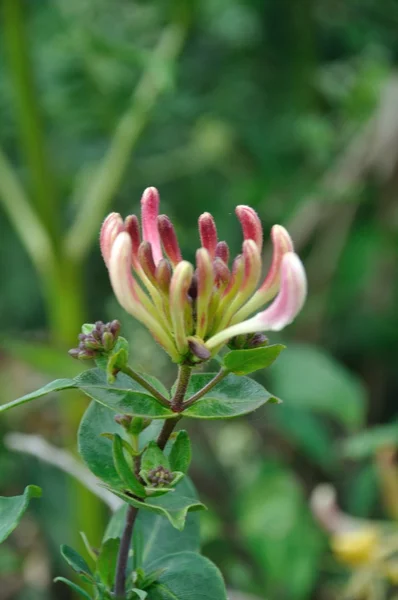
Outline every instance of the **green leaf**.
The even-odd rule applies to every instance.
[[[142,387],[126,375],[119,373],[114,384],[108,383],[106,373],[100,368],[85,371],[73,379],[59,379],[48,384],[36,391],[11,402],[0,406],[0,413],[48,394],[66,389],[77,388],[91,398],[118,413],[157,419],[170,418],[175,417],[175,413],[163,406]]]
[[[4,541],[12,532],[17,526],[28,507],[31,498],[39,498],[42,492],[40,488],[31,484],[30,486],[26,487],[23,494],[19,496],[9,497],[0,497],[0,543]]]
[[[93,580],[93,574],[90,568],[83,557],[77,552],[72,548],[67,545],[61,545],[61,553],[66,561],[72,568],[75,572],[91,581]]]
[[[228,353],[223,357],[224,366],[231,372],[240,376],[249,374],[255,371],[269,367],[286,347],[280,344],[267,346],[251,349],[234,350]]]
[[[54,579],[54,582],[61,582],[67,585],[68,586],[75,592],[80,596],[86,600],[91,600],[91,596],[83,589],[79,586],[73,582],[63,577],[58,577]]]
[[[384,448],[398,448],[398,423],[391,423],[393,424],[384,425],[361,432],[349,438],[343,443],[342,452],[345,457],[352,459],[359,459],[372,457],[380,450]]]
[[[19,406],[46,395],[50,393],[72,388],[76,387],[74,379],[58,379],[44,386],[38,390],[10,402],[6,404],[0,405],[0,413],[8,410],[17,406]]]
[[[131,591],[135,593],[136,597],[140,600],[146,600],[148,596],[147,592],[143,590],[140,590],[136,588],[135,588]],[[133,597],[134,599],[134,596]]]
[[[103,544],[100,551],[97,562],[97,571],[102,582],[110,589],[112,589],[114,582],[118,554],[120,543],[120,538],[108,538]]]
[[[113,456],[115,468],[118,474],[127,487],[128,490],[140,497],[144,498],[146,495],[144,486],[138,481],[134,474],[125,457],[124,452],[122,439],[119,434],[115,434],[113,442]]]
[[[273,388],[279,396],[283,398],[286,403],[299,408],[307,408],[333,417],[349,428],[356,428],[363,424],[366,406],[366,393],[359,380],[333,358],[324,352],[314,347],[306,345],[289,345],[289,348],[275,364],[269,373]]]
[[[225,586],[221,574],[215,565],[205,557],[193,552],[180,552],[161,559],[150,565],[150,568],[155,570],[162,569],[162,571],[156,583],[155,583],[148,588],[148,594],[151,600],[192,600],[227,600]]]
[[[141,466],[143,470],[148,471],[152,470],[160,466],[170,469],[169,461],[155,441],[151,441],[148,445],[142,456]]]
[[[190,464],[192,455],[191,448],[191,443],[188,434],[185,430],[180,430],[177,434],[176,438],[173,444],[169,455],[169,459],[170,467],[172,471],[179,471],[183,473],[187,472]]]
[[[137,383],[123,373],[119,373],[114,384],[108,384],[106,373],[100,369],[91,369],[83,373],[74,380],[75,386],[87,395],[94,400],[116,412],[130,415],[146,417],[153,419],[158,419],[175,417],[175,413],[163,406],[144,389]]]
[[[138,508],[159,514],[167,518],[173,526],[181,532],[184,527],[188,512],[207,509],[204,505],[194,497],[187,497],[173,491],[159,498],[151,498],[144,502],[131,497],[116,490],[111,490],[118,496],[128,503]]]
[[[78,443],[79,453],[90,470],[110,486],[116,488],[122,485],[122,480],[117,472],[113,461],[112,446],[112,442],[101,434],[107,433],[118,434],[123,438],[128,436],[122,427],[114,421],[115,413],[106,407],[93,401],[87,409],[81,421],[78,433]],[[151,438],[155,438],[162,426],[162,421],[155,420],[140,436],[141,449]]]
[[[249,378],[230,374],[213,388],[210,392],[184,411],[184,416],[188,417],[204,419],[218,419],[235,417],[247,414],[257,409],[269,401],[278,403],[278,399],[273,396],[261,385],[255,381]],[[200,390],[213,379],[214,374],[194,374],[191,379],[188,389],[187,398]]]
[[[138,515],[134,528],[133,543],[134,555],[136,562],[136,567],[143,567],[146,571],[149,564],[161,557],[181,551],[187,551],[200,552],[200,518],[197,512],[188,513],[183,531],[177,531],[162,514],[141,510]],[[124,526],[127,506],[123,506],[112,517],[108,525],[104,538],[105,540],[111,537],[121,537]],[[174,496],[180,495],[197,500],[197,493],[190,479],[185,477],[178,485],[173,493]],[[167,504],[167,496],[159,499],[159,504]]]

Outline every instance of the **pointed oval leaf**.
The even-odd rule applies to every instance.
[[[63,577],[58,577],[54,579],[54,582],[61,582],[65,584],[69,587],[80,596],[86,600],[91,600],[91,596],[84,590],[79,586],[73,582]]]
[[[113,587],[116,569],[117,560],[120,544],[120,538],[109,538],[103,543],[97,561],[97,571],[103,584],[110,589]]]
[[[84,393],[94,400],[116,412],[125,414],[145,417],[153,419],[161,419],[175,417],[175,413],[163,406],[142,387],[126,375],[120,373],[117,375],[115,383],[108,383],[106,373],[102,370],[97,368],[86,371],[77,377],[74,381],[76,386]]]
[[[151,600],[192,600],[227,600],[225,585],[221,573],[211,561],[197,553],[189,552],[180,552],[158,560],[148,567],[154,570],[162,570],[156,582],[148,588],[148,595]]]
[[[61,545],[61,553],[63,557],[66,561],[72,568],[76,572],[80,575],[84,576],[90,580],[93,580],[93,574],[90,568],[84,558],[76,551],[68,545]]]
[[[206,395],[184,411],[184,416],[188,417],[204,419],[218,419],[236,417],[252,412],[268,402],[280,402],[277,398],[273,396],[261,385],[255,381],[247,377],[242,377],[232,374],[230,374],[218,384]],[[194,374],[191,379],[187,394],[187,398],[200,390],[212,380],[214,376],[213,374]]]
[[[170,469],[169,461],[155,441],[151,441],[148,445],[142,456],[141,466],[143,470],[148,471],[152,470],[160,466]]]
[[[140,497],[144,498],[146,495],[144,486],[138,481],[134,474],[125,457],[124,452],[122,439],[119,434],[115,434],[113,442],[113,457],[116,470],[119,476],[125,484],[128,490]]]
[[[286,348],[284,345],[279,344],[273,345],[250,349],[233,350],[224,356],[223,362],[228,371],[240,376],[249,374],[258,370],[269,367],[277,358],[282,351]]]
[[[177,434],[176,438],[173,444],[169,455],[169,459],[170,467],[173,472],[177,472],[179,471],[183,473],[187,472],[190,464],[192,455],[191,448],[191,443],[188,434],[185,430],[180,430]]]
[[[182,532],[189,511],[206,510],[205,506],[195,498],[187,497],[171,492],[166,495],[159,498],[149,498],[146,502],[140,501],[116,490],[111,490],[118,496],[126,502],[137,508],[157,513],[166,517],[175,528]]]
[[[41,488],[30,484],[24,491],[23,495],[12,497],[0,497],[0,543],[4,541],[12,532],[17,526],[28,507],[31,498],[39,498],[41,495]]]
[[[38,390],[10,402],[6,404],[0,405],[0,413],[8,410],[15,407],[19,406],[46,395],[50,393],[72,388],[76,387],[75,380],[71,379],[59,379],[47,384]]]
[[[122,485],[122,480],[117,472],[113,461],[112,448],[112,442],[101,434],[106,433],[119,434],[122,438],[127,435],[123,428],[114,421],[115,413],[103,405],[93,401],[87,409],[81,421],[78,433],[78,448],[81,456],[88,467],[96,476],[100,478],[112,487],[118,487]],[[158,434],[162,425],[162,421],[156,420],[140,435],[140,440],[141,448]]]
[[[186,521],[183,531],[177,531],[162,514],[141,510],[138,515],[134,528],[133,543],[134,555],[136,562],[134,568],[141,567],[147,572],[147,566],[159,558],[181,551],[187,551],[200,552],[200,520],[198,512],[189,512]],[[108,525],[104,538],[105,540],[111,537],[120,537],[123,531],[127,506],[123,506],[112,517]],[[178,485],[173,493],[197,500],[197,493],[190,479],[186,477]],[[166,497],[159,499],[159,504],[167,502]]]

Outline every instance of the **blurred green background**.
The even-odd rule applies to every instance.
[[[135,365],[171,382],[175,371],[144,330],[115,303],[98,247],[99,225],[108,212],[137,213],[142,190],[152,184],[160,189],[163,211],[173,218],[185,257],[191,259],[198,244],[197,217],[207,210],[216,218],[220,236],[237,252],[242,239],[234,211],[236,204],[249,204],[259,211],[266,233],[275,222],[287,227],[305,264],[309,280],[309,299],[296,324],[270,338],[287,343],[288,349],[268,373],[258,375],[284,402],[237,421],[188,425],[196,447],[192,477],[210,511],[202,519],[203,550],[221,567],[230,588],[260,599],[283,600],[336,599],[349,574],[332,558],[326,536],[312,518],[308,498],[318,482],[332,482],[346,511],[363,518],[397,519],[398,498],[385,483],[382,449],[397,449],[398,337],[398,76],[398,4],[393,0],[71,0],[0,0],[0,280],[1,347],[0,364],[0,404],[9,401],[52,379],[76,373],[81,366],[67,357],[66,350],[74,345],[82,322],[119,318],[135,351]],[[109,513],[100,501],[54,467],[24,453],[11,451],[9,432],[41,435],[54,445],[75,452],[76,427],[86,404],[86,399],[74,394],[48,402],[41,401],[7,414],[0,422],[0,494],[19,494],[27,482],[43,486],[44,494],[0,552],[1,600],[69,599],[70,591],[50,582],[55,574],[71,575],[59,556],[59,543],[68,542],[83,550],[77,532],[84,530],[93,544],[99,543]]]

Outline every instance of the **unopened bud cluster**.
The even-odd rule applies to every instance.
[[[151,486],[156,488],[157,487],[163,487],[171,484],[175,477],[173,473],[168,469],[162,466],[159,466],[149,471],[147,475],[147,479]]]
[[[148,188],[144,193],[141,202],[141,223],[135,214],[124,219],[118,213],[111,213],[104,222],[101,230],[100,243],[103,257],[109,272],[114,292],[122,307],[146,326],[175,362],[193,364],[207,360],[216,354],[223,345],[236,338],[243,348],[257,347],[267,342],[261,335],[261,331],[278,331],[291,323],[304,304],[306,293],[306,278],[304,268],[293,247],[293,243],[287,231],[279,225],[274,225],[271,231],[273,258],[267,275],[262,280],[262,259],[263,233],[260,220],[256,212],[248,206],[238,206],[235,211],[242,227],[243,239],[242,252],[231,261],[228,243],[219,240],[215,222],[211,214],[205,213],[200,216],[198,224],[201,247],[197,250],[195,266],[183,259],[173,224],[167,215],[159,215],[159,194],[155,188]]]
[[[114,320],[105,324],[101,321],[97,321],[90,332],[86,333],[82,333],[78,335],[79,343],[78,347],[69,350],[69,354],[74,358],[85,360],[96,358],[101,355],[109,352],[114,348],[120,332],[120,324],[118,320]]]

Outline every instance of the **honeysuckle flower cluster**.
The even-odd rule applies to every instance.
[[[120,330],[120,323],[116,319],[111,322],[105,323],[98,321],[87,332],[83,332],[78,336],[79,342],[79,346],[68,351],[73,358],[84,359],[94,359],[104,353],[110,352],[114,347],[119,336]]]
[[[111,213],[105,220],[101,229],[100,246],[116,298],[124,309],[145,325],[157,341],[177,363],[204,361],[217,353],[223,345],[233,339],[259,339],[263,344],[266,338],[257,336],[258,332],[280,330],[292,322],[304,304],[307,288],[305,271],[287,231],[280,224],[272,227],[273,258],[268,274],[262,280],[262,259],[263,231],[259,217],[253,209],[244,205],[236,207],[236,214],[241,224],[244,238],[241,252],[231,263],[228,243],[218,240],[216,225],[211,214],[206,212],[199,217],[199,235],[202,246],[197,250],[195,267],[183,259],[173,224],[166,215],[159,215],[159,193],[154,187],[145,190],[141,200],[141,214],[142,234],[138,217],[130,214],[124,221],[118,213]]]

